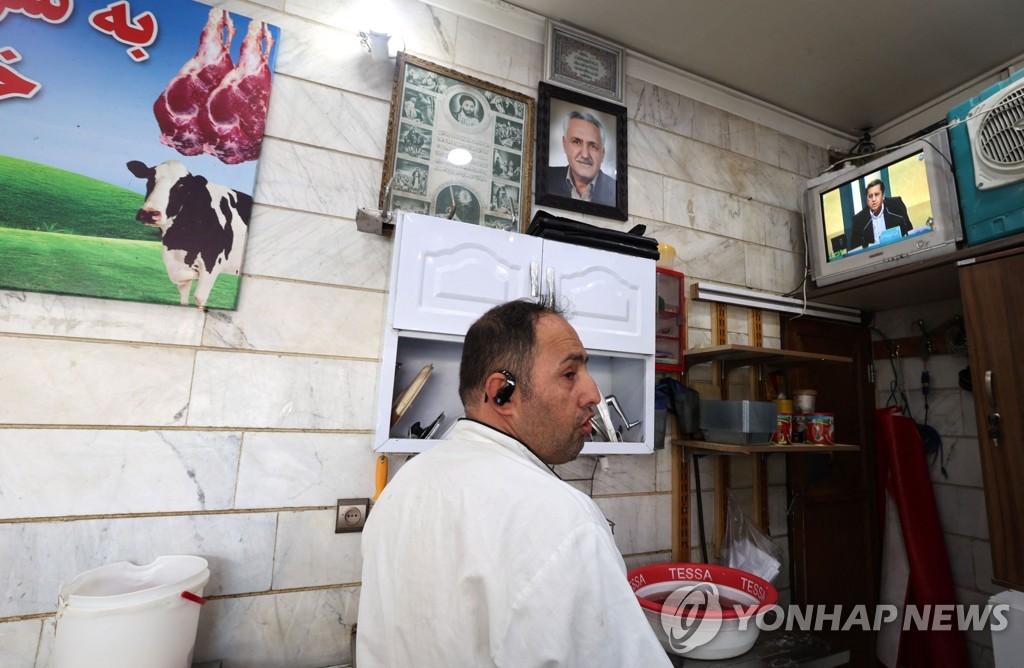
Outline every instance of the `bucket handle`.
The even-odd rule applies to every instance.
[[[183,591],[181,594],[181,598],[191,601],[200,605],[206,604],[207,599],[192,593],[188,591]]]

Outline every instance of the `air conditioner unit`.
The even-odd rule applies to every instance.
[[[968,245],[974,245],[1024,231],[1024,71],[1019,71],[1009,79],[990,87],[977,96],[953,108],[946,116],[951,125],[949,135],[959,193],[961,216]]]

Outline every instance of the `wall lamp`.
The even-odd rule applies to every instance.
[[[374,61],[384,61],[398,57],[397,53],[404,48],[404,41],[401,37],[392,35],[385,32],[380,32],[373,30],[367,30],[359,33],[361,44],[371,55]]]

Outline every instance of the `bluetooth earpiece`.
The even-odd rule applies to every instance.
[[[501,406],[508,402],[512,395],[516,387],[516,383],[514,375],[505,369],[499,372],[506,377],[506,381],[502,388],[495,394],[494,399],[495,404]]]

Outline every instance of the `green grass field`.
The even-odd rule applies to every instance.
[[[0,156],[0,269],[0,287],[23,290],[171,304],[178,304],[180,299],[176,286],[169,281],[161,255],[160,232],[135,221],[135,214],[144,199],[140,194],[83,176],[31,162]],[[206,305],[212,308],[235,308],[240,277],[220,275]]]

